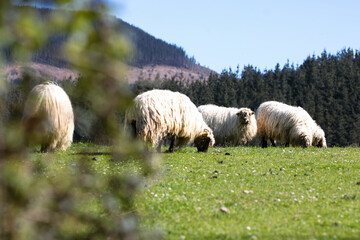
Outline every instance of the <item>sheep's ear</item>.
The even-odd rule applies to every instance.
[[[252,110],[251,115],[254,115],[256,113],[253,111]]]
[[[241,111],[240,111],[235,114],[239,117],[240,117]]]
[[[202,134],[203,137],[207,137],[208,135],[208,133],[205,129],[204,132]]]

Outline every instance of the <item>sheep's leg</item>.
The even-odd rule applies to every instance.
[[[57,149],[58,141],[57,140],[53,140],[53,142],[49,145],[48,150],[49,152],[53,152]]]
[[[271,143],[273,147],[276,147],[276,145],[273,139],[270,139]]]
[[[134,137],[135,139],[136,135],[136,121],[134,120],[132,121],[131,122],[131,131],[132,137]]]
[[[175,136],[172,136],[171,139],[170,148],[169,146],[168,152],[173,153],[174,151]]]
[[[286,144],[285,142],[285,147],[290,147],[288,146],[290,145],[288,141]]]
[[[162,140],[160,140],[157,147],[157,152],[160,153],[161,153]]]
[[[56,147],[52,145],[54,144],[41,144],[41,147],[40,152],[45,153],[50,152],[54,152],[55,148]]]
[[[48,146],[43,144],[41,146],[40,152],[44,153],[48,151],[47,148],[48,150]]]
[[[150,152],[148,144],[144,144],[144,152],[150,154]]]
[[[50,133],[46,138],[42,139],[41,148],[40,152],[41,151],[43,153],[49,152],[53,152],[56,148],[58,141],[56,140],[54,135],[50,135]]]
[[[261,147],[263,148],[267,148],[267,141],[264,136],[263,138],[262,136],[261,141]]]

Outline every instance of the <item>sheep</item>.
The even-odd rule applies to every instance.
[[[314,146],[326,148],[326,141],[324,132],[304,109],[300,107],[291,106],[286,104],[274,101],[269,101],[261,104],[256,111],[257,127],[257,136],[261,142],[262,147],[267,147],[267,140],[270,139],[274,146],[274,141],[278,141],[286,146],[292,145],[306,147]]]
[[[41,144],[41,152],[45,152],[58,150],[66,150],[72,143],[74,128],[74,116],[71,102],[68,96],[62,88],[50,82],[46,82],[35,86],[30,92],[25,103],[22,120],[27,136],[27,143]]]
[[[207,105],[202,105],[198,107],[199,112],[201,113],[205,121],[208,125],[213,131],[215,138],[216,145],[228,146],[245,145],[250,143],[256,137],[257,129],[255,114],[251,109],[247,108],[229,108],[216,106],[216,105],[209,104]]]
[[[212,130],[207,125],[198,111],[196,107],[187,96],[178,92],[173,92],[169,90],[161,90],[155,89],[143,93],[137,96],[134,100],[134,105],[126,111],[125,118],[125,129],[131,128],[133,133],[143,141],[149,143],[153,146],[158,145],[157,151],[160,152],[162,139],[168,135],[171,136],[171,143],[168,151],[173,153],[174,149],[175,136],[177,140],[176,146],[183,146],[193,142],[197,148],[199,152],[206,152],[209,146],[213,146],[215,142]]]

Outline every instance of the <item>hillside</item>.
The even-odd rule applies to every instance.
[[[211,71],[205,68],[202,70],[192,70],[178,67],[163,65],[148,65],[141,67],[129,66],[127,69],[127,79],[130,84],[132,84],[140,80],[148,80],[153,81],[163,79],[172,79],[186,82],[190,82],[198,80],[203,81],[210,75]],[[0,70],[0,74],[4,76],[10,82],[17,82],[21,80],[26,72],[31,72],[37,79],[50,80],[57,82],[60,82],[64,80],[68,80],[75,81],[79,76],[78,72],[69,68],[52,66],[52,65],[33,62],[30,63],[22,64],[9,64]]]
[[[69,80],[74,81],[79,77],[78,73],[74,70],[69,69],[65,68],[61,68],[46,64],[32,62],[25,64],[11,64],[7,65],[1,70],[1,74],[5,76],[8,81],[13,81],[17,82],[23,78],[25,73],[30,71],[36,79],[46,79],[51,80],[57,82],[64,80]]]
[[[188,57],[186,53],[182,48],[154,37],[140,29],[112,16],[108,17],[115,22],[116,31],[121,32],[126,37],[133,47],[133,52],[127,61],[129,68],[128,81],[132,83],[136,81],[140,78],[148,78],[151,71],[151,79],[155,79],[157,75],[161,77],[174,78],[180,79],[182,75],[182,80],[190,81],[207,78],[212,71],[202,66],[195,61],[194,57]],[[44,48],[36,50],[32,56],[32,64],[26,64],[26,66],[32,68],[41,75],[49,75],[51,79],[61,80],[58,76],[58,71],[62,70],[66,72],[65,74],[60,74],[60,76],[67,76],[66,73],[71,72],[69,64],[61,57],[61,48],[68,36],[61,32],[58,32],[50,37]],[[5,58],[7,62],[12,68],[12,76],[22,76],[21,70],[24,66],[14,65],[12,58],[12,52],[7,49],[2,49],[2,54]],[[17,9],[30,8],[39,15],[42,21],[47,21],[47,19],[58,11],[64,10],[42,9],[27,7],[16,7]],[[52,73],[53,67],[57,67],[56,71]],[[77,75],[74,70],[72,75]]]

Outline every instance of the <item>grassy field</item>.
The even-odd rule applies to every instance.
[[[161,154],[161,168],[157,173],[144,181],[142,193],[138,196],[135,206],[141,217],[141,227],[145,230],[160,230],[167,239],[360,239],[360,148],[333,148],[323,149],[311,148],[307,149],[295,148],[270,148],[264,149],[253,147],[219,148],[211,148],[208,153],[197,153],[195,148],[188,147],[172,154]],[[80,144],[74,144],[68,151],[51,154],[33,154],[34,161],[39,158],[51,158],[53,162],[42,174],[54,175],[66,166],[76,163],[78,157],[89,159],[94,170],[101,175],[118,172],[139,175],[142,171],[142,165],[136,161],[113,162],[108,147]],[[96,201],[92,207],[96,209]]]

